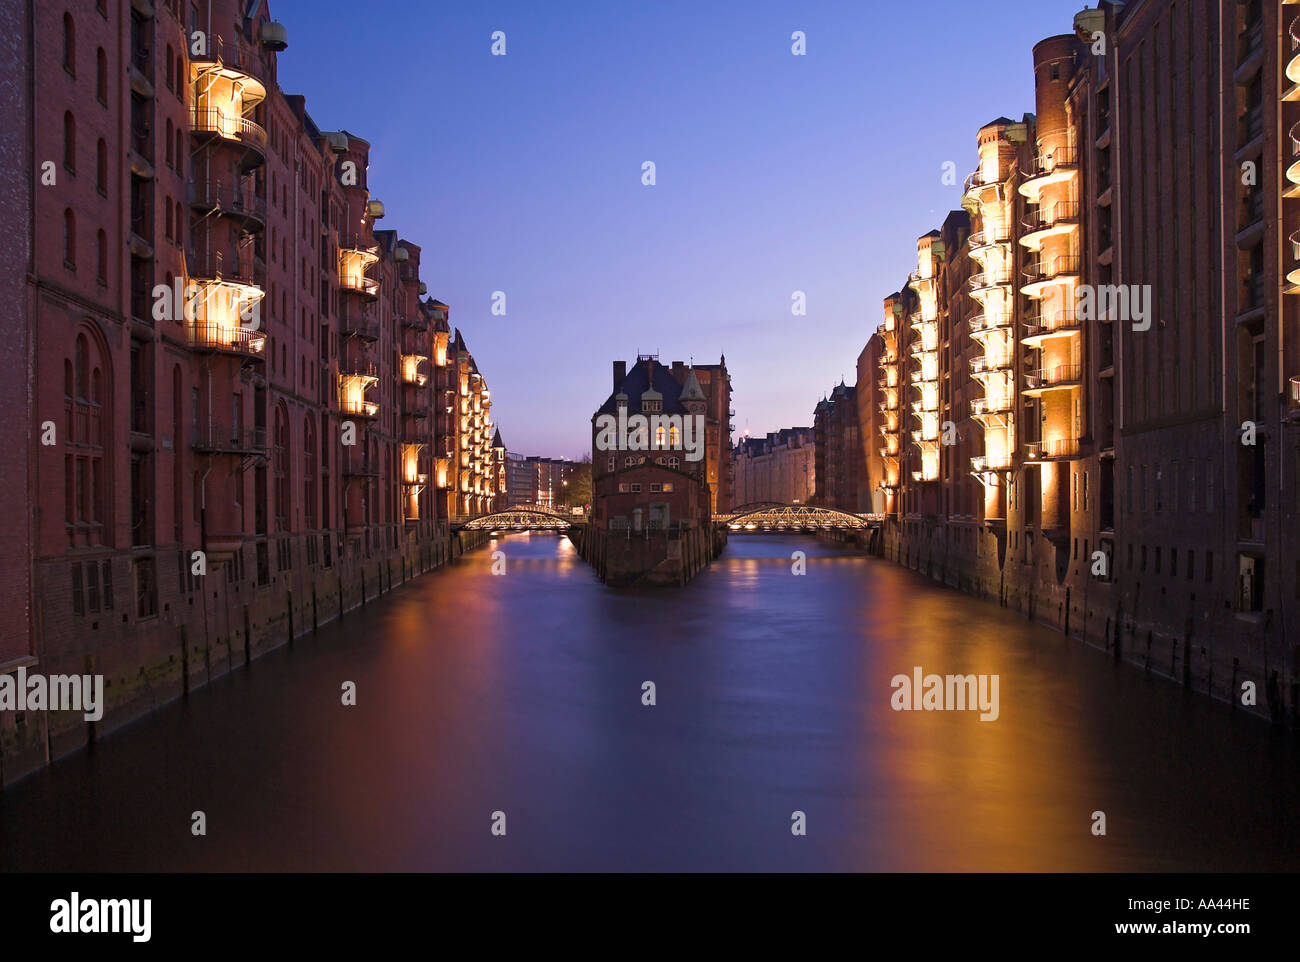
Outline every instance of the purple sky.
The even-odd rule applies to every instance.
[[[510,451],[575,458],[590,449],[590,416],[610,391],[612,360],[643,353],[713,364],[724,351],[732,374],[738,434],[811,423],[813,405],[840,377],[854,383],[856,357],[881,318],[881,302],[915,265],[915,241],[960,204],[960,188],[942,185],[942,164],[955,162],[959,183],[976,166],[976,130],[988,120],[1033,111],[1032,45],[1043,37],[1068,32],[1083,0],[775,2],[411,2],[407,0],[271,0],[271,14],[288,29],[290,46],[280,57],[279,84],[306,97],[308,110],[322,129],[346,128],[371,141],[370,190],[388,209],[382,225],[423,246],[422,270],[431,294],[448,303],[493,392],[493,414]],[[491,56],[491,34],[505,31],[507,56]],[[807,316],[790,313],[795,290],[807,293]],[[657,185],[641,185],[642,162],[656,163]],[[491,315],[493,291],[505,291],[507,315]],[[795,30],[806,33],[807,56],[790,53]]]

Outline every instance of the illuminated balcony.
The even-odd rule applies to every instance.
[[[1080,385],[1082,377],[1082,364],[1062,364],[1025,374],[1026,382],[1024,393],[1031,396],[1040,396],[1051,391],[1071,390]]]
[[[1300,17],[1296,17],[1291,23],[1288,31],[1290,43],[1289,50],[1286,54],[1286,61],[1285,74],[1292,85],[1283,96],[1283,101],[1293,101],[1300,100]]]
[[[1010,471],[1013,466],[1010,456],[982,456],[971,457],[972,470],[979,473]]]
[[[880,412],[884,413],[898,410],[899,405],[897,399],[887,399],[880,402],[878,406]]]
[[[239,184],[225,184],[219,181],[197,183],[191,180],[187,185],[187,196],[190,207],[204,215],[216,214],[234,220],[245,232],[256,233],[264,230],[267,217],[267,202]]]
[[[1058,147],[1038,156],[1033,172],[1019,185],[1019,192],[1032,202],[1036,203],[1043,189],[1055,184],[1065,183],[1075,178],[1079,171],[1079,155],[1076,147]]]
[[[363,363],[342,364],[339,376],[339,409],[341,413],[366,418],[374,418],[378,416],[379,405],[366,399],[364,391],[378,382],[378,370],[373,364]]]
[[[187,325],[190,346],[196,351],[221,353],[262,359],[266,340],[264,332],[213,322],[194,321]]]
[[[1007,270],[993,271],[978,272],[971,275],[968,281],[969,288],[972,295],[979,295],[992,290],[1011,287],[1013,279],[1012,272],[1008,269]]]
[[[1291,294],[1300,293],[1300,230],[1291,234],[1289,239],[1291,245],[1292,263],[1286,275],[1286,279],[1289,286],[1283,292]]]
[[[1079,438],[1060,438],[1055,439],[1025,443],[1024,448],[1025,459],[1029,462],[1038,462],[1073,459],[1079,457],[1080,443]]]
[[[938,427],[936,423],[932,428],[927,428],[919,430],[912,430],[911,435],[913,443],[923,446],[937,444],[939,439]]]
[[[245,109],[255,106],[266,98],[267,90],[261,78],[262,68],[256,57],[243,51],[237,41],[228,45],[222,36],[213,34],[206,37],[205,49],[201,52],[188,51],[194,79],[200,81],[200,86],[209,100],[236,97]]]
[[[1290,128],[1288,137],[1290,144],[1290,153],[1286,176],[1291,185],[1284,192],[1284,197],[1291,198],[1300,197],[1300,121]]]
[[[1000,417],[1010,413],[1014,408],[1014,403],[1009,394],[996,398],[990,398],[986,397],[973,399],[970,404],[972,416],[977,417]]]
[[[977,201],[981,201],[986,192],[998,188],[1004,183],[1005,179],[995,174],[986,174],[982,166],[967,177],[964,186],[964,196],[973,198]]]
[[[1075,311],[1062,311],[1034,314],[1025,318],[1026,333],[1022,342],[1028,346],[1039,346],[1045,341],[1053,338],[1066,337],[1076,334],[1081,330],[1081,322]]]
[[[340,238],[338,254],[339,264],[339,284],[343,290],[358,294],[370,300],[377,299],[379,292],[379,281],[366,276],[365,271],[379,260],[378,247],[364,243],[361,235],[351,234]]]
[[[909,273],[909,286],[913,288],[919,295],[924,296],[933,292],[937,281],[937,277],[933,275],[924,275],[919,269]]]
[[[194,134],[200,138],[217,139],[246,148],[240,163],[241,169],[247,170],[258,166],[264,162],[268,139],[265,129],[250,119],[218,108],[195,106],[191,111],[191,127]]]
[[[993,230],[984,230],[972,233],[968,239],[968,245],[972,256],[982,256],[993,250],[1005,249],[1010,243],[1012,238],[1011,232],[1005,228],[998,228]]]
[[[419,370],[420,365],[428,360],[427,356],[416,354],[404,354],[402,358],[402,383],[422,387],[428,382],[428,375]]]
[[[1077,231],[1080,223],[1080,205],[1075,201],[1060,201],[1047,208],[1034,211],[1026,216],[1022,222],[1024,229],[1019,241],[1022,245],[1033,250],[1040,250],[1044,242],[1050,238]]]
[[[1024,269],[1026,283],[1020,288],[1023,294],[1032,298],[1039,298],[1048,287],[1066,282],[1071,279],[1078,279],[1081,267],[1081,258],[1077,255],[1061,255],[1051,259],[1031,262]]]
[[[370,478],[380,476],[378,461],[367,457],[360,453],[355,452],[346,447],[342,465],[342,474],[346,477],[355,477]]]
[[[883,446],[879,448],[879,454],[882,459],[893,460],[899,458],[899,452],[896,447],[892,448],[889,446]]]
[[[340,315],[340,332],[343,337],[355,337],[368,341],[377,341],[379,337],[379,324],[378,317],[366,307],[355,303],[349,304],[344,302],[341,306]]]
[[[1010,371],[1013,366],[1013,359],[1010,354],[998,354],[990,355],[986,354],[977,356],[971,359],[970,363],[972,375],[978,377],[984,375],[1001,373]]]
[[[986,335],[1005,332],[1011,328],[1012,322],[1010,313],[990,313],[986,312],[969,317],[967,321],[970,335],[976,339]]]

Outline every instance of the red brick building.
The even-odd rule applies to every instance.
[[[1199,689],[1235,701],[1241,681],[1256,682],[1261,708],[1279,719],[1300,713],[1300,643],[1293,625],[1300,606],[1300,337],[1300,244],[1300,89],[1300,21],[1281,0],[1145,1],[1082,11],[1069,32],[1034,47],[1035,104],[1019,121],[999,116],[977,133],[978,168],[964,184],[962,210],[918,243],[918,266],[904,291],[885,298],[885,320],[862,354],[880,374],[858,385],[872,396],[859,406],[861,426],[877,440],[864,446],[865,490],[877,492],[891,517],[882,535],[885,553],[951,584],[984,594]]]
[[[7,134],[8,170],[25,170],[14,230],[5,233],[27,275],[6,274],[12,363],[32,390],[11,409],[28,411],[25,433],[5,465],[31,507],[10,513],[31,523],[5,540],[9,629],[0,641],[0,670],[31,663],[40,671],[105,674],[109,727],[308,629],[448,556],[448,518],[490,510],[504,474],[491,450],[490,395],[459,333],[449,334],[446,304],[427,299],[418,246],[378,226],[387,212],[367,188],[370,145],[355,134],[319,130],[299,96],[285,95],[276,84],[276,60],[289,38],[264,5],[215,0],[128,3],[117,0],[30,1],[4,7],[17,71],[4,99],[4,129],[34,135],[20,152]],[[10,780],[43,757],[47,729],[55,754],[91,736],[81,721],[5,713],[0,720],[0,775]]]

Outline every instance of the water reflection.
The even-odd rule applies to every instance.
[[[1296,760],[1267,728],[977,600],[936,588],[891,564],[849,554],[805,537],[734,536],[723,558],[683,590],[606,589],[562,538],[511,535],[270,656],[9,790],[0,799],[5,869],[583,869],[1004,870],[1283,869],[1298,865]],[[1001,717],[985,724],[975,712],[894,712],[889,679],[918,665],[933,673],[998,674]],[[206,811],[210,835],[196,840],[188,831],[191,811]],[[357,683],[357,707],[340,705],[341,682]],[[490,836],[491,814],[506,812],[507,838]],[[1108,836],[1091,835],[1092,812],[1107,813]],[[790,835],[795,810],[807,813],[807,837]],[[641,705],[642,682],[656,684],[656,706]],[[793,551],[806,552],[807,574],[792,575]],[[492,575],[492,550],[504,552],[505,574]]]

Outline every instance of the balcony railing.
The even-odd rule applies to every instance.
[[[213,108],[196,107],[191,110],[191,123],[194,130],[198,132],[213,133],[225,139],[238,142],[264,154],[267,147],[267,134],[265,129],[250,119]]]
[[[993,230],[983,230],[971,234],[968,240],[968,246],[973,251],[1009,244],[1012,238],[1011,232],[1003,227]]]
[[[379,467],[377,459],[361,456],[345,458],[342,467],[343,476],[360,477],[377,477],[379,473]]]
[[[1074,201],[1059,201],[1049,207],[1032,211],[1023,218],[1022,225],[1028,234],[1051,229],[1059,225],[1078,224],[1080,213],[1080,205]]]
[[[977,334],[1007,330],[1011,325],[1011,318],[1009,314],[994,314],[982,313],[971,316],[967,321],[969,329],[972,334]]]
[[[1056,312],[1031,314],[1025,318],[1026,336],[1031,337],[1040,336],[1061,331],[1076,330],[1080,328],[1081,322],[1074,310],[1062,310]]]
[[[341,289],[361,294],[369,298],[377,298],[379,291],[379,281],[360,274],[340,272],[339,281]]]
[[[1028,442],[1024,444],[1026,460],[1048,460],[1078,457],[1081,441],[1077,438],[1061,438],[1041,441]]]
[[[1010,286],[1012,282],[1012,273],[1008,270],[980,272],[972,274],[968,281],[971,292],[976,293],[994,288]]]
[[[1078,364],[1062,364],[1030,372],[1025,375],[1027,381],[1028,389],[1032,390],[1061,385],[1069,385],[1079,382],[1082,377],[1082,366]]]
[[[378,416],[379,407],[378,403],[353,397],[339,397],[339,409],[341,413],[362,417],[373,418]]]
[[[187,252],[186,257],[187,272],[190,277],[199,280],[223,281],[249,286],[257,286],[254,259],[246,253],[244,257],[227,258],[221,251],[205,250]]]
[[[967,194],[1003,183],[1004,179],[994,175],[985,175],[982,167],[966,177],[963,193]]]
[[[978,355],[970,360],[972,375],[978,375],[1009,370],[1013,364],[1011,356],[987,355]]]
[[[263,454],[267,451],[267,434],[265,428],[239,428],[226,425],[207,424],[199,426],[193,445],[194,450],[202,453]]]
[[[189,343],[195,350],[210,350],[256,357],[260,356],[265,346],[266,336],[262,330],[252,330],[210,322],[193,321],[188,324]]]
[[[983,416],[1003,414],[1013,411],[1013,403],[1009,396],[1005,396],[1001,399],[992,401],[988,398],[976,398],[971,401],[971,411],[973,416]]]
[[[1011,470],[1012,462],[1009,456],[990,457],[985,455],[971,457],[972,469],[977,472],[994,472]]]
[[[1060,255],[1048,261],[1033,261],[1026,265],[1023,271],[1026,278],[1027,284],[1050,282],[1062,277],[1073,276],[1080,274],[1081,258],[1077,255]]]
[[[190,206],[202,210],[238,217],[264,225],[266,220],[266,201],[236,184],[224,184],[220,181],[201,183],[190,181],[188,185],[188,197]]]
[[[1037,178],[1049,176],[1060,170],[1070,170],[1077,169],[1079,162],[1079,153],[1077,147],[1067,146],[1062,146],[1038,155],[1035,161],[1032,177]]]

